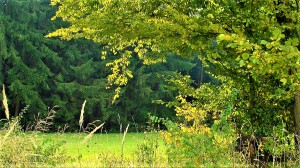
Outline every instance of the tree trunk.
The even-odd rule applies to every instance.
[[[300,127],[300,91],[296,91],[298,92],[295,95],[295,103],[294,114],[295,130],[295,141],[296,149],[299,150],[299,143]]]
[[[249,103],[249,109],[248,109],[249,111],[251,123],[253,123],[255,119],[253,117],[256,104],[256,89],[255,82],[252,76],[250,74],[249,76],[249,82],[250,88],[249,99],[250,103],[249,101],[250,105]],[[251,124],[251,130],[253,134],[254,132],[254,130]]]
[[[200,77],[199,85],[200,87],[203,83],[203,82],[204,68],[202,64],[201,68]]]
[[[256,91],[255,82],[252,76],[250,74],[249,76],[250,92],[249,98],[250,102],[249,111],[252,112],[253,112],[254,108],[255,108],[256,100],[255,101],[256,97]]]
[[[19,114],[19,110],[20,104],[19,97],[16,97],[15,102],[15,116],[16,118]]]
[[[8,0],[6,0],[5,5],[5,14],[9,13],[8,12]]]

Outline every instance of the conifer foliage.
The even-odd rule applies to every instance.
[[[0,30],[1,56],[1,82],[8,87],[10,104],[12,109],[10,110],[15,112],[17,116],[21,109],[30,104],[30,109],[34,111],[47,109],[46,102],[48,100],[43,100],[41,96],[49,94],[50,90],[50,78],[54,75],[47,63],[51,60],[58,60],[57,55],[52,52],[47,46],[47,41],[43,36],[46,32],[42,30],[38,30],[38,27],[44,26],[38,21],[45,19],[45,12],[41,12],[40,10],[33,1],[10,1],[6,1],[0,5],[2,5],[2,13],[0,19],[2,29]]]
[[[49,5],[49,0],[8,0],[1,1],[0,8],[0,82],[6,86],[9,103],[10,111],[14,111],[13,116],[18,116],[21,110],[27,107],[23,123],[28,124],[40,113],[41,115],[46,114],[48,108],[58,105],[54,127],[58,127],[68,123],[70,130],[76,130],[78,127],[76,122],[79,116],[81,105],[87,99],[85,118],[85,124],[97,120],[106,121],[105,129],[118,130],[119,122],[134,122],[142,128],[144,124],[148,119],[148,114],[153,112],[154,115],[169,117],[175,116],[171,109],[159,104],[152,103],[153,100],[171,101],[174,97],[174,93],[164,87],[163,75],[167,76],[179,72],[186,74],[190,73],[196,64],[191,63],[191,60],[178,57],[168,56],[169,61],[162,60],[157,65],[149,66],[144,65],[142,61],[138,59],[138,55],[129,58],[131,63],[128,68],[134,75],[133,79],[127,81],[127,85],[120,87],[120,98],[113,103],[112,100],[116,88],[109,85],[111,75],[111,68],[115,68],[106,64],[117,58],[122,57],[122,53],[114,53],[107,49],[106,45],[100,45],[88,40],[79,38],[67,41],[62,41],[56,38],[45,38],[46,35],[53,31],[62,27],[68,27],[70,24],[59,19],[52,21],[50,20],[55,14],[57,7]],[[101,59],[101,53],[107,52],[106,60]],[[132,47],[129,52],[134,52]],[[4,116],[0,112],[0,118]]]

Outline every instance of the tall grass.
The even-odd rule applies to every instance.
[[[263,139],[255,137],[243,140],[239,136],[240,142],[234,143],[226,149],[218,148],[218,143],[222,145],[224,139],[215,135],[222,136],[222,131],[218,134],[208,137],[195,133],[185,133],[175,124],[170,126],[168,131],[157,131],[161,129],[153,128],[144,133],[144,139],[136,144],[136,150],[130,154],[125,154],[126,145],[129,141],[127,135],[129,128],[129,123],[123,133],[121,120],[119,117],[120,131],[116,144],[111,143],[105,145],[115,145],[119,146],[118,151],[113,151],[98,149],[94,145],[97,152],[86,160],[81,159],[86,157],[87,153],[76,152],[68,153],[65,146],[67,146],[69,142],[62,139],[55,139],[55,135],[63,135],[63,132],[54,134],[52,138],[44,136],[39,132],[48,132],[53,124],[56,112],[55,107],[48,110],[48,115],[44,118],[40,118],[39,113],[35,119],[36,123],[28,128],[33,132],[24,132],[21,128],[19,120],[22,116],[12,118],[9,114],[9,110],[4,85],[3,87],[3,105],[5,110],[6,122],[5,126],[0,129],[0,167],[162,167],[209,166],[249,167],[300,167],[300,156],[295,147],[294,135],[288,133],[282,129],[274,128],[274,136]],[[93,136],[102,129],[105,123],[97,124],[97,121],[88,124],[84,129],[84,110],[86,101],[84,101],[80,112],[79,125],[79,132],[77,136],[78,141],[76,149],[81,150],[85,148],[90,152],[91,143],[101,143],[108,134],[102,134],[101,138],[96,141],[92,141]],[[161,144],[160,134],[163,134],[165,144]],[[71,146],[73,151],[75,146]]]
[[[64,162],[65,162],[66,158],[60,147],[62,145],[58,143],[50,143],[44,139],[38,137],[36,132],[27,133],[27,134],[23,132],[20,126],[20,118],[22,117],[22,113],[20,116],[13,118],[9,118],[9,113],[7,99],[5,93],[5,88],[3,84],[3,91],[2,89],[3,99],[2,101],[4,106],[6,115],[7,123],[0,131],[0,167],[44,167],[55,166],[59,165]],[[45,125],[48,126],[50,125],[46,123],[51,115],[53,114],[49,114],[46,118],[46,120],[38,120],[41,121],[37,123],[36,127],[45,128]]]
[[[125,130],[122,140],[122,144],[121,153],[121,157],[123,163],[124,155],[124,148],[125,138],[128,131],[129,125],[130,124],[128,124]]]
[[[81,111],[80,113],[79,126],[80,126],[79,133],[81,131],[83,127],[84,115],[84,110],[86,102],[86,99],[82,105]]]
[[[87,142],[93,135],[93,134],[101,128],[102,128],[105,123],[102,123],[102,124],[93,129],[86,137],[85,136],[83,142]]]
[[[5,115],[7,120],[11,119],[10,118],[9,115],[9,111],[8,106],[7,99],[5,91],[5,85],[3,84],[2,94],[3,98],[3,100],[2,100],[5,111]]]

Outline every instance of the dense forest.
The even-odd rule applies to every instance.
[[[34,0],[9,0],[1,2],[1,15],[0,19],[1,27],[0,33],[1,61],[1,81],[5,86],[9,101],[9,107],[14,116],[18,116],[20,112],[25,110],[23,121],[23,125],[30,125],[37,116],[42,117],[46,116],[49,108],[55,107],[56,113],[54,123],[53,131],[66,124],[70,127],[66,131],[73,131],[78,129],[78,121],[81,107],[85,99],[88,101],[85,108],[86,114],[85,124],[98,120],[106,122],[106,129],[113,132],[118,130],[120,122],[124,124],[130,123],[135,124],[134,131],[140,131],[146,128],[146,123],[149,119],[149,115],[172,118],[175,114],[172,109],[160,104],[154,103],[155,100],[168,101],[174,100],[175,92],[170,90],[166,87],[162,76],[179,72],[183,74],[192,74],[195,86],[199,86],[201,83],[210,81],[210,77],[205,74],[200,62],[195,59],[183,59],[174,54],[168,56],[168,60],[151,66],[143,65],[141,61],[134,55],[131,59],[131,63],[129,67],[134,73],[134,78],[130,79],[127,85],[121,88],[120,98],[112,104],[114,89],[107,89],[108,76],[111,72],[110,67],[105,66],[111,57],[105,60],[101,59],[101,52],[104,50],[102,46],[89,40],[81,39],[66,41],[62,41],[56,38],[45,38],[45,35],[59,28],[68,26],[69,24],[61,20],[51,21],[57,8],[49,5],[51,1],[45,0],[38,1]],[[0,113],[1,118],[4,118],[4,114]]]
[[[216,167],[227,165],[235,167],[250,164],[260,167],[277,166],[299,166],[300,102],[300,9],[298,0],[268,0],[262,1],[244,0],[85,0],[2,0],[0,6],[0,80],[3,84],[3,110],[7,111],[4,90],[6,92],[10,114],[17,120],[19,115],[22,129],[30,131],[35,122],[55,111],[55,118],[49,117],[52,123],[50,131],[56,132],[62,128],[69,132],[80,132],[84,120],[84,126],[99,120],[104,125],[96,126],[90,137],[103,126],[106,132],[124,132],[121,158],[118,164],[124,166],[123,151],[125,136],[129,127],[129,132],[159,132],[164,142],[165,153],[162,158],[165,166]],[[158,140],[147,138],[139,148],[143,159],[137,161],[137,166],[141,163],[153,168],[157,160]],[[8,136],[14,127],[7,114],[0,113],[1,125],[8,130]]]

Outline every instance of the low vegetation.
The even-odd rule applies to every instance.
[[[100,132],[92,135],[86,142],[85,139],[89,134],[84,133],[43,133],[34,131],[28,132],[24,132],[19,125],[18,119],[13,119],[8,125],[1,130],[1,135],[0,158],[1,167],[118,167],[123,166],[127,167],[138,166],[148,167],[166,166],[167,164],[164,145],[162,140],[157,133],[126,133],[128,134],[115,133],[109,134]]]
[[[54,109],[49,110],[48,115],[43,119],[36,120],[35,125],[25,127],[34,129],[32,130],[23,130],[20,121],[22,114],[26,111],[23,111],[19,117],[13,118],[9,118],[9,112],[7,108],[7,102],[4,88],[3,90],[3,102],[7,118],[1,121],[6,123],[4,127],[0,129],[0,159],[1,167],[118,167],[122,166],[129,167],[135,166],[137,167],[144,166],[148,167],[167,166],[167,159],[164,153],[165,149],[163,141],[158,132],[132,133],[127,133],[129,127],[122,133],[111,133],[109,134],[101,129],[104,124],[97,126],[97,122],[89,124],[87,128],[81,128],[83,132],[73,133],[58,132],[56,133],[45,133],[45,131],[49,131],[49,127],[52,125],[51,121],[55,115]],[[83,115],[84,111],[84,104],[81,110]],[[84,119],[80,118],[81,122]]]
[[[183,166],[192,167],[196,166],[213,167],[223,166],[230,167],[237,167],[255,165],[261,167],[299,167],[299,155],[296,151],[293,143],[287,143],[289,140],[270,140],[268,146],[264,147],[260,138],[251,138],[238,139],[234,144],[227,145],[221,140],[217,141],[216,133],[214,137],[184,133],[174,129],[170,132],[134,133],[127,133],[123,145],[122,141],[124,134],[118,133],[110,134],[100,132],[95,134],[88,140],[84,143],[84,138],[89,134],[83,133],[55,133],[25,132],[19,128],[18,119],[14,119],[1,130],[1,135],[0,157],[1,167],[174,167]]]
[[[279,134],[285,134],[282,129],[274,130],[274,137],[267,138],[249,137],[239,137],[234,132],[225,118],[229,111],[217,122],[204,132],[194,133],[196,132],[185,131],[176,124],[169,120],[155,117],[150,117],[148,132],[140,133],[127,133],[128,128],[120,133],[108,133],[101,129],[102,124],[93,123],[94,128],[84,129],[90,132],[67,133],[63,132],[51,133],[41,132],[51,125],[50,116],[54,117],[55,112],[50,110],[49,115],[44,119],[40,119],[33,128],[39,128],[42,130],[25,131],[21,128],[20,121],[20,117],[7,119],[3,121],[7,124],[1,129],[0,146],[0,157],[1,167],[177,167],[181,166],[194,167],[217,167],[221,166],[234,167],[248,166],[253,165],[259,167],[299,167],[299,155],[295,147],[293,136],[284,136]],[[159,130],[158,125],[162,123],[167,127],[167,131]],[[229,98],[234,99],[234,94]],[[8,110],[5,115],[9,116]],[[7,103],[4,98],[3,103]]]

